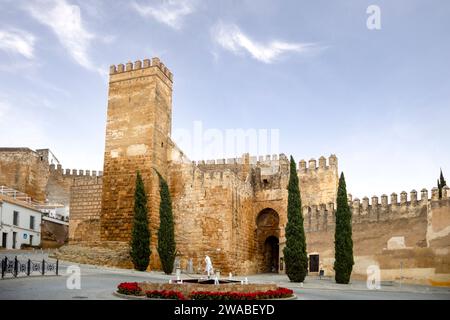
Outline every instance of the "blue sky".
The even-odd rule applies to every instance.
[[[370,1],[358,0],[322,1],[239,1],[235,0],[195,1],[25,0],[0,0],[0,145],[51,149],[66,168],[102,170],[107,94],[107,73],[110,65],[159,56],[174,74],[173,128],[192,129],[194,121],[202,121],[204,127],[222,130],[233,128],[280,129],[280,152],[294,155],[297,161],[334,153],[338,156],[340,169],[346,173],[348,191],[359,197],[434,187],[441,166],[450,180],[450,40],[450,3],[446,1]],[[381,30],[368,30],[366,8],[373,3],[381,8]],[[220,158],[228,155],[217,154],[209,157]]]

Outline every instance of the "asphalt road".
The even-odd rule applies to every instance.
[[[67,288],[67,282],[70,276],[66,274],[67,265],[62,264],[60,270],[60,276],[49,276],[43,277],[39,276],[0,280],[0,300],[80,300],[87,299],[102,300],[119,299],[111,294],[116,289],[118,284],[122,282],[137,282],[144,281],[167,282],[167,277],[159,274],[149,273],[143,273],[134,271],[100,268],[89,266],[81,266],[80,289],[71,290]],[[395,291],[395,289],[391,289],[387,291],[333,289],[325,288],[293,288],[299,300],[379,300],[383,299],[392,300],[422,300],[426,299],[439,300],[450,300],[450,290],[445,289],[417,292],[413,292]]]
[[[319,289],[302,289],[304,290],[293,289],[299,300],[450,300],[450,294],[438,293],[427,293],[405,292],[368,291],[337,290]]]

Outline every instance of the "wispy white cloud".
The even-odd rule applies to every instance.
[[[34,59],[34,51],[35,37],[31,34],[22,30],[16,29],[9,29],[7,30],[0,30],[0,49],[11,53],[18,54],[28,59]]]
[[[274,40],[263,44],[253,40],[239,29],[241,28],[234,24],[226,24],[222,22],[218,22],[212,29],[212,37],[215,42],[225,49],[235,54],[241,54],[245,52],[249,53],[255,59],[264,63],[273,63],[284,54],[289,52],[304,53],[317,46],[313,43],[295,43],[278,40]]]
[[[184,17],[191,14],[195,11],[196,1],[192,0],[163,0],[159,5],[141,4],[134,1],[131,3],[131,7],[139,14],[144,17],[149,17],[154,19],[161,23],[165,24],[174,29],[180,29],[182,26]]]
[[[92,42],[96,39],[96,35],[87,30],[84,25],[81,15],[81,11],[79,6],[71,4],[65,0],[35,0],[26,4],[25,8],[34,19],[50,28],[55,34],[62,45],[77,63],[88,70],[95,71],[102,73],[100,69],[92,62],[89,53],[89,49]]]

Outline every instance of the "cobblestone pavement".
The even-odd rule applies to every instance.
[[[23,299],[38,300],[43,299],[54,300],[93,299],[106,300],[119,298],[112,295],[119,283],[139,281],[166,282],[175,276],[168,276],[160,272],[143,272],[86,265],[79,265],[81,272],[81,290],[68,290],[67,285],[69,276],[66,272],[71,262],[60,262],[60,276],[34,276],[0,280],[0,300]],[[329,278],[321,279],[317,277],[308,277],[303,285],[289,282],[288,278],[284,275],[264,274],[247,277],[250,283],[275,283],[293,289],[299,300],[334,299],[332,300],[351,299],[377,300],[381,299],[396,300],[433,299],[450,300],[450,288],[438,288],[434,287],[396,284],[382,285],[381,290],[368,290],[364,281],[356,281],[348,285],[338,285]],[[24,252],[17,255],[19,258],[48,259],[48,253],[34,252]],[[199,275],[189,275],[183,274],[183,278],[200,277]],[[237,280],[244,280],[245,277],[236,277]],[[7,255],[12,258],[16,255]]]

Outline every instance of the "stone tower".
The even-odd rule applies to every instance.
[[[157,57],[151,60],[137,61],[134,64],[130,62],[125,65],[111,66],[110,73],[105,147],[102,204],[100,222],[101,228],[100,232],[102,241],[116,241],[124,243],[128,243],[131,237],[133,214],[135,180],[137,171],[142,174],[148,197],[149,218],[152,237],[152,267],[157,267],[158,260],[155,246],[157,237],[157,229],[159,225],[159,182],[155,169],[159,171],[163,176],[167,178],[167,152],[169,144],[171,131],[172,101],[172,74]]]

